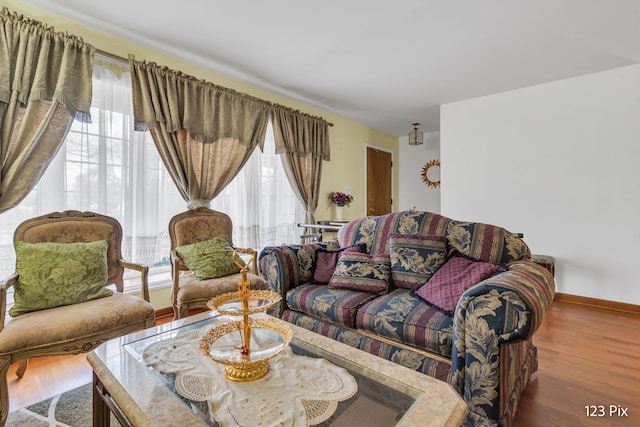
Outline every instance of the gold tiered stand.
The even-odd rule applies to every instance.
[[[292,337],[292,330],[285,322],[271,318],[253,319],[251,315],[265,311],[281,300],[281,296],[275,292],[264,290],[251,290],[247,275],[249,265],[256,262],[253,249],[236,249],[233,253],[233,260],[241,269],[241,281],[237,284],[238,291],[224,294],[213,298],[208,302],[208,307],[223,315],[242,318],[238,320],[232,320],[214,327],[201,339],[200,346],[201,352],[215,361],[225,365],[225,376],[232,381],[253,381],[265,375],[269,370],[269,360],[279,354],[289,343]],[[251,259],[245,264],[238,261],[238,253],[249,254]],[[254,345],[252,350],[252,340]]]

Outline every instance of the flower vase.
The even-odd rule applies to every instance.
[[[335,209],[335,220],[339,221],[343,220],[343,207],[341,206],[337,206],[336,204]]]

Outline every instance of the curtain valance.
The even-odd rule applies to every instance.
[[[285,153],[289,153],[301,156],[310,154],[315,158],[330,161],[330,149],[328,128],[330,124],[320,118],[315,117],[296,111],[281,107],[274,107],[272,114],[272,118],[275,136],[276,146],[276,153],[280,154]]]
[[[271,107],[269,103],[229,89],[221,87],[151,62],[137,61],[130,55],[129,60],[132,77],[133,103],[136,130],[150,130],[161,122],[169,133],[183,129],[189,132],[191,138],[199,142],[208,143],[227,138],[238,140],[249,148],[262,145]]]
[[[211,142],[224,138],[236,139],[251,148],[258,144],[262,147],[263,138],[268,118],[289,128],[287,137],[276,137],[278,141],[276,149],[277,153],[311,154],[328,161],[330,157],[328,129],[332,124],[323,119],[211,83],[151,62],[137,60],[130,54],[129,60],[132,77],[133,100],[136,130],[149,130],[161,122],[170,133],[185,128],[194,140],[202,142]]]
[[[31,101],[50,101],[62,104],[71,116],[89,122],[92,90],[91,74],[93,66],[94,47],[75,36],[55,31],[41,22],[18,15],[3,7],[0,13],[0,30],[3,34],[0,43],[0,102],[9,103],[12,90],[19,104],[25,105]]]

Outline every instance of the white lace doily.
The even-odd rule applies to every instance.
[[[264,377],[250,382],[236,382],[225,379],[223,366],[202,355],[199,348],[200,340],[213,326],[209,326],[149,345],[144,351],[142,356],[145,363],[161,372],[176,374],[176,391],[185,398],[195,401],[207,401],[212,418],[221,426],[310,426],[324,422],[333,415],[339,402],[351,398],[357,391],[356,381],[347,371],[323,359],[297,356],[288,348],[270,361],[270,370]]]

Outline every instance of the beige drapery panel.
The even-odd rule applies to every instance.
[[[174,182],[191,210],[209,204],[237,174],[244,165],[257,145],[263,145],[271,104],[230,89],[223,88],[153,63],[136,61],[131,55],[129,60],[132,77],[132,91],[134,115],[136,130],[150,130],[157,149]]]
[[[34,187],[57,152],[69,129],[74,117],[88,121],[91,102],[92,86],[91,82],[94,48],[77,37],[55,31],[41,23],[10,12],[4,6],[0,12],[0,213],[15,207]]]
[[[322,119],[284,108],[274,108],[272,119],[277,153],[281,154],[281,157],[286,174],[298,198],[305,209],[305,221],[311,224],[315,223],[314,213],[318,206],[320,185],[323,160],[330,161],[329,123]]]

